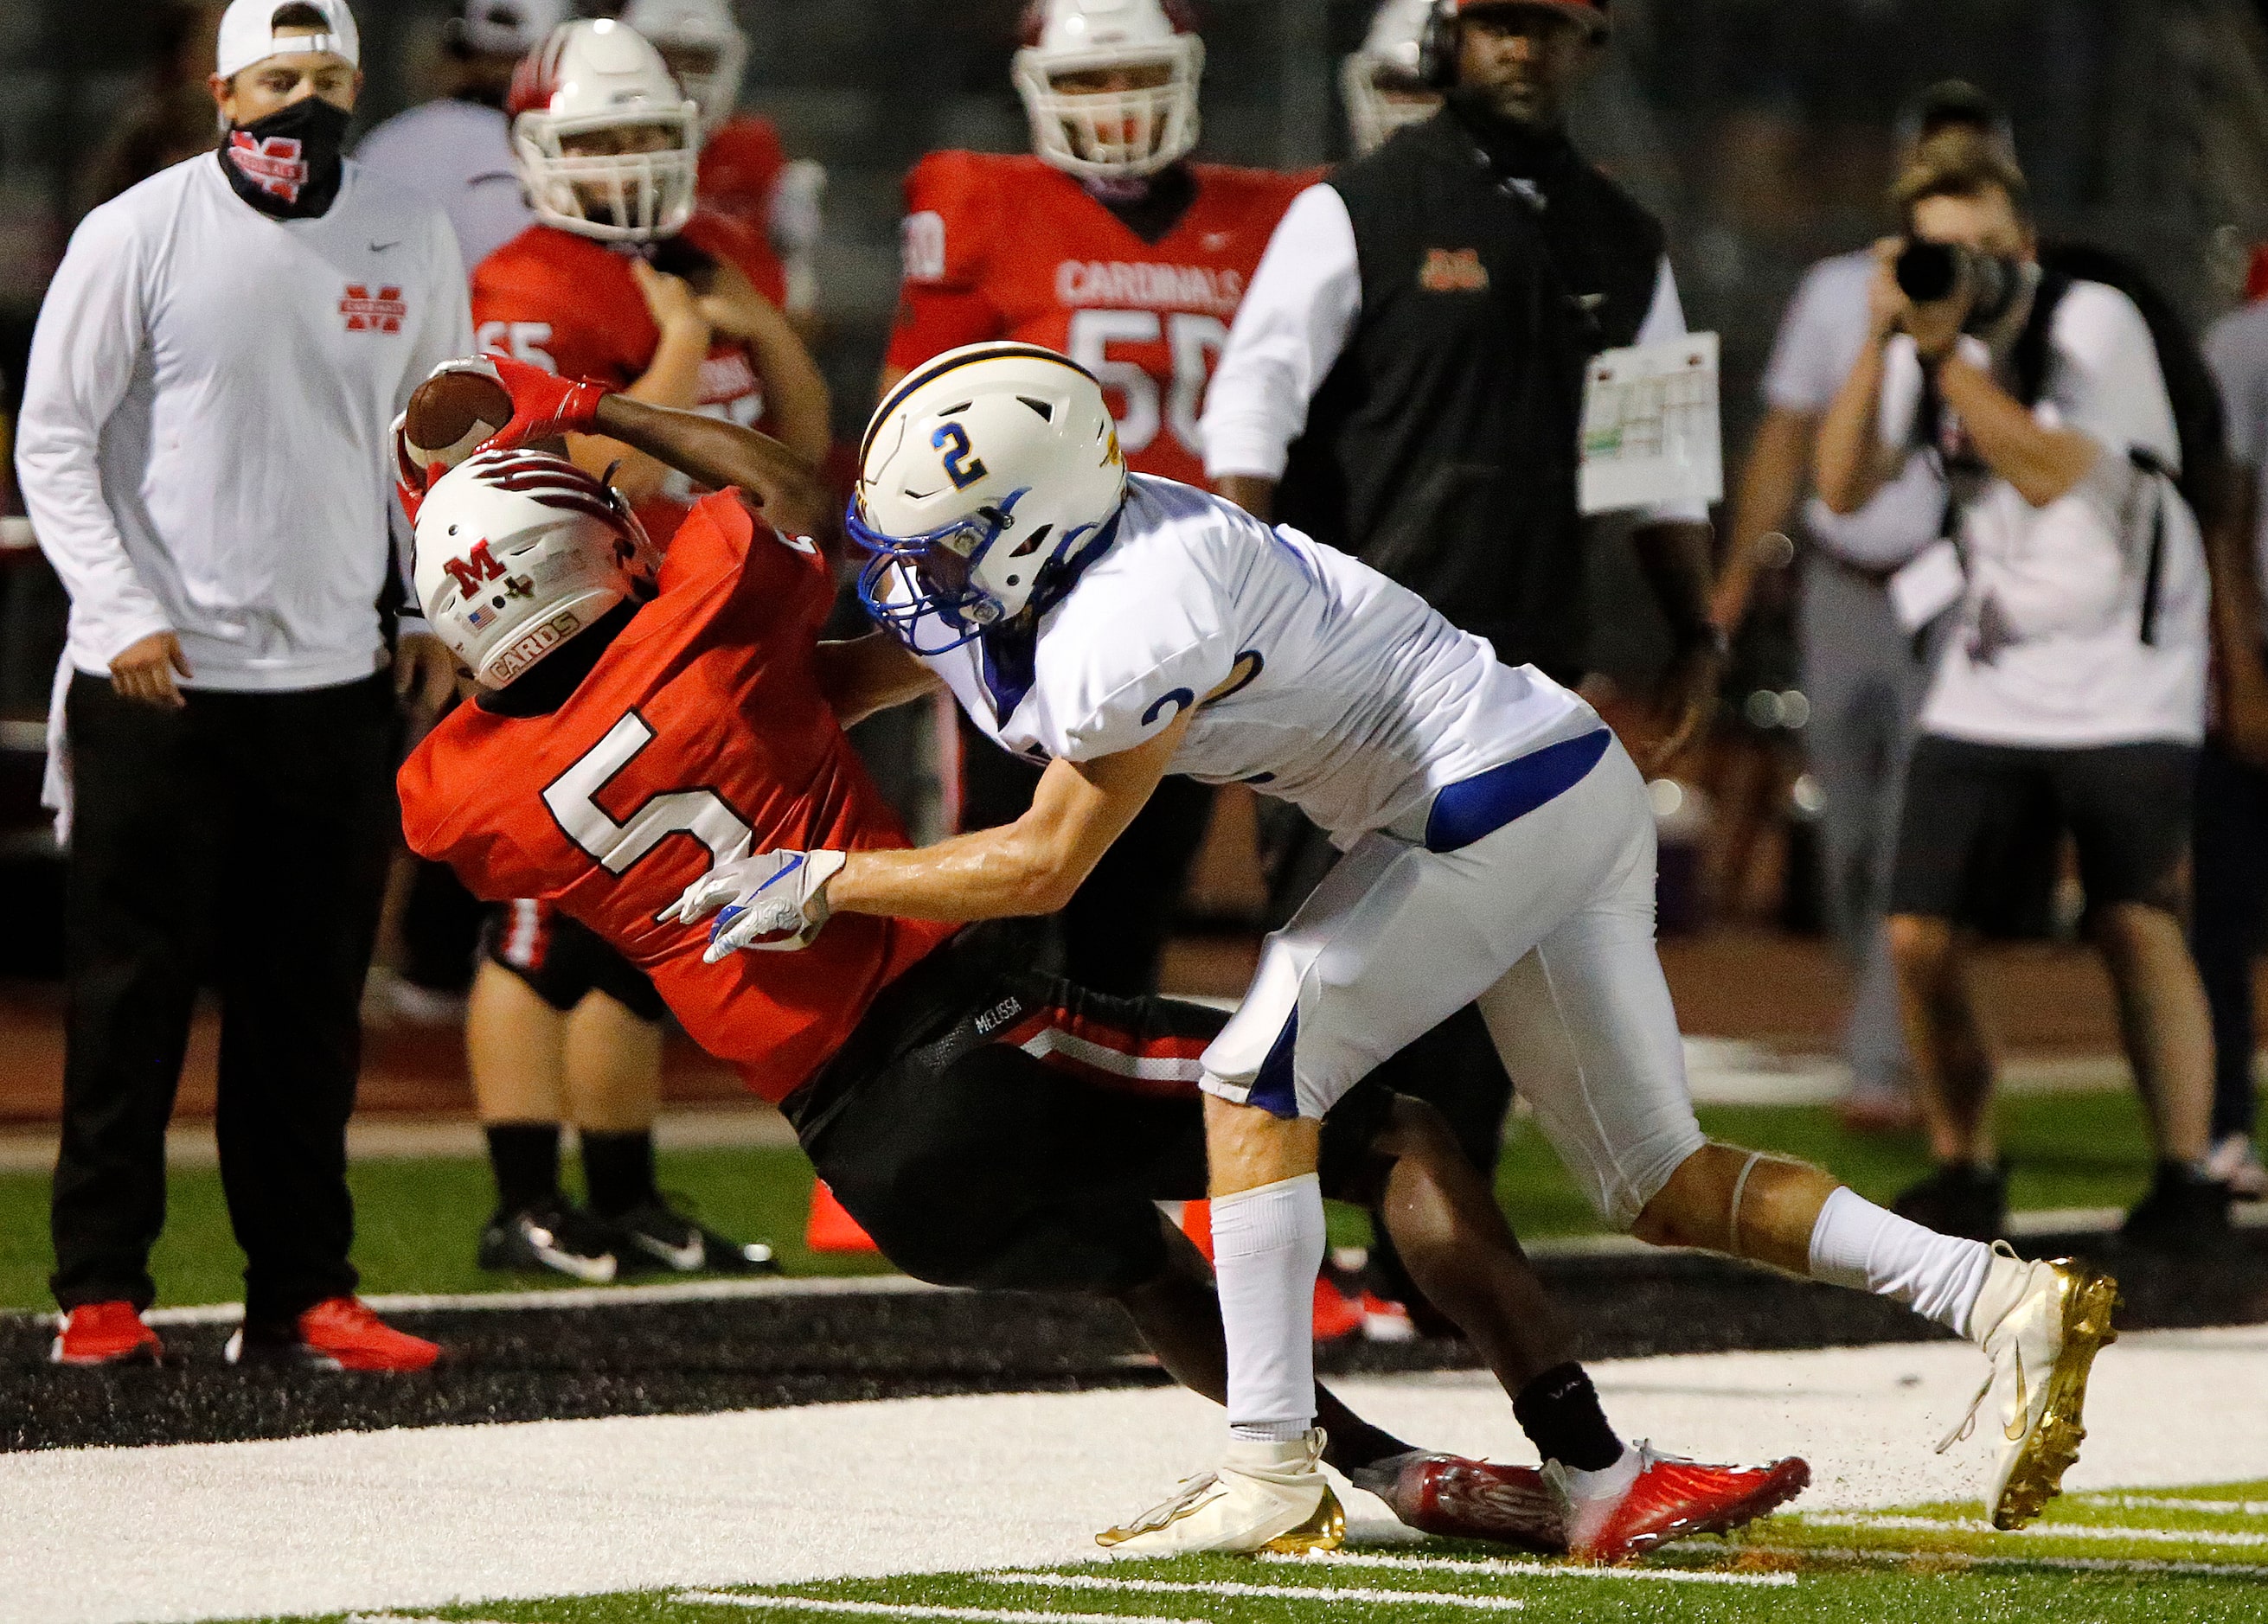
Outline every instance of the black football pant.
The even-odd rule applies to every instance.
[[[2257,1111],[2253,1071],[2255,1044],[2253,966],[2268,935],[2268,773],[2237,760],[2217,740],[2207,739],[2199,759],[2194,811],[2194,911],[2191,944],[2211,1009],[2216,1057],[2212,1136],[2253,1133]]]
[[[1159,991],[1160,962],[1192,862],[1208,827],[1213,799],[1211,788],[1183,777],[1167,776],[1099,863],[1055,922],[1062,944],[1061,970],[1065,979],[1083,988],[1118,997],[1145,997]],[[1042,769],[1006,752],[961,719],[963,830],[975,830],[1012,823],[1030,807]],[[1037,922],[1042,940],[1049,922]]]
[[[394,809],[390,781],[395,712],[389,677],[298,693],[188,693],[186,709],[170,711],[121,699],[103,678],[77,675],[67,700],[76,797],[66,905],[68,1024],[63,1132],[50,1214],[57,1267],[51,1283],[62,1306],[124,1298],[146,1308],[154,1295],[147,1259],[166,1216],[165,1140],[199,987],[213,986],[222,1004],[217,1128],[224,1194],[246,1266],[247,1317],[272,1324],[357,1287],[344,1144],[360,1062],[359,999],[374,940]]]

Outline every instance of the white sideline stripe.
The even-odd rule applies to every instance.
[[[1792,1586],[1798,1582],[1793,1573],[1754,1574],[1668,1569],[1615,1568],[1523,1561],[1408,1557],[1359,1553],[1340,1552],[1304,1556],[1285,1554],[1262,1554],[1260,1561],[1270,1562],[1462,1573],[1521,1577],[1652,1581],[1776,1587]]]
[[[1996,1532],[1999,1538],[2014,1538],[2163,1543],[2251,1547],[2268,1546],[2268,1533],[2143,1528],[2134,1529],[2053,1523],[2036,1524],[2018,1530]],[[1896,1516],[1875,1516],[1861,1513],[1813,1513],[1802,1519],[1805,1525],[1829,1527],[1864,1527],[1905,1532],[1940,1532],[1974,1534],[1987,1532],[1984,1523]]]
[[[728,1606],[756,1610],[789,1610],[917,1619],[958,1620],[983,1624],[1208,1624],[1207,1620],[1137,1615],[992,1609],[905,1604],[873,1603],[744,1592],[686,1591],[674,1594],[669,1600],[676,1606]]]
[[[1913,1551],[1747,1544],[1742,1548],[1756,1554],[1788,1557],[1859,1562],[1885,1565],[1911,1562],[1965,1567],[2042,1569],[2089,1572],[2178,1575],[2268,1579],[2268,1567],[2208,1562],[2041,1555],[2035,1556],[1984,1555],[1943,1551]]]
[[[452,1620],[432,1615],[408,1615],[394,1613],[354,1613],[346,1615],[345,1624],[504,1624],[501,1620]]]
[[[947,1290],[896,1275],[665,1282],[657,1283],[449,1295],[406,1294],[373,1296],[363,1299],[372,1310],[384,1313],[554,1308],[627,1307],[661,1303],[806,1296],[913,1292]],[[143,1316],[151,1325],[232,1324],[241,1319],[242,1305],[234,1303],[157,1309]],[[52,1312],[30,1316],[52,1320]]]
[[[1048,1027],[1020,1046],[1023,1051],[1040,1060],[1058,1053],[1073,1061],[1116,1075],[1146,1080],[1196,1082],[1202,1077],[1202,1062],[1197,1058],[1130,1055],[1056,1027]]]
[[[1495,1611],[1521,1611],[1527,1603],[1521,1598],[1411,1590],[1345,1588],[1332,1586],[1257,1585],[1231,1581],[1204,1583],[1135,1579],[1113,1579],[1093,1576],[1028,1573],[997,1573],[983,1576],[989,1583],[1108,1591],[1246,1597],[1267,1598],[1454,1606]]]
[[[2130,1509],[2159,1509],[2219,1515],[2268,1516],[2268,1501],[2235,1501],[2155,1496],[2115,1492],[2082,1496],[2086,1503]]]

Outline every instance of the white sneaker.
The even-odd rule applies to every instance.
[[[2240,1201],[2256,1201],[2268,1199],[2268,1167],[2264,1167],[2257,1148],[2249,1136],[2238,1134],[2227,1135],[2215,1143],[2206,1164],[2207,1172],[2214,1179],[2228,1186],[2232,1198]]]
[[[1992,1360],[1992,1370],[1962,1422],[1937,1447],[1941,1453],[1969,1435],[1986,1396],[2000,1388],[2001,1428],[1987,1503],[1992,1526],[2008,1531],[2026,1525],[2059,1490],[2062,1475],[2076,1459],[2085,1434],[2081,1416],[2089,1370],[2096,1353],[2117,1337],[2110,1320],[2117,1298],[2117,1281],[2070,1259],[2026,1262],[1999,1241],[1986,1283],[1970,1313],[1969,1334]]]
[[[1219,1468],[1183,1481],[1177,1494],[1126,1526],[1113,1527],[1095,1538],[1114,1556],[1159,1557],[1204,1552],[1246,1554],[1264,1551],[1295,1554],[1336,1548],[1344,1538],[1344,1512],[1319,1465],[1326,1434],[1313,1428],[1299,1439],[1278,1443],[1232,1439]]]

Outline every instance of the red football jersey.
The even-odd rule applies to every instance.
[[[772,197],[787,160],[775,127],[766,119],[746,115],[732,118],[704,140],[699,160],[696,189],[702,209],[734,218],[769,240]]]
[[[1105,383],[1130,467],[1201,486],[1205,481],[1197,425],[1206,388],[1232,320],[1275,228],[1292,200],[1320,176],[1191,165],[1197,195],[1182,218],[1154,245],[1138,236],[1069,175],[1032,157],[947,151],[924,158],[907,180],[903,294],[888,363],[905,371],[958,345],[1003,338],[1035,343],[1070,355]]]
[[[490,900],[541,898],[590,927],[649,976],[688,1032],[711,1054],[740,1069],[754,1091],[777,1102],[804,1081],[846,1040],[879,990],[949,937],[957,926],[843,914],[803,952],[744,952],[703,965],[711,924],[661,923],[655,918],[721,856],[733,850],[888,849],[908,844],[901,827],[847,741],[818,685],[813,650],[835,596],[829,570],[807,544],[782,540],[731,491],[703,498],[682,524],[661,571],[659,597],[641,609],[565,702],[551,715],[514,718],[467,702],[431,731],[398,775],[406,838],[419,855],[449,863],[473,892]]]
[[[471,305],[480,349],[504,353],[570,378],[588,378],[625,388],[648,370],[660,338],[622,249],[549,225],[534,225],[482,261],[471,276]],[[784,274],[763,232],[731,217],[697,211],[681,235],[685,242],[719,261],[735,264],[763,296],[778,304],[785,296]],[[698,410],[752,428],[764,415],[763,385],[747,345],[720,335],[703,365]],[[658,541],[666,542],[696,494],[690,481],[673,474],[661,498],[641,506],[640,517]]]

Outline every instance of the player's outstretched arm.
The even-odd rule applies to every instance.
[[[820,685],[841,726],[846,729],[880,711],[900,706],[937,691],[942,680],[890,634],[878,630],[855,639],[820,643],[814,659]]]
[[[621,393],[609,393],[600,402],[593,421],[598,430],[712,489],[741,488],[757,498],[770,523],[786,533],[817,538],[829,537],[839,521],[831,495],[818,470],[784,445],[755,430],[696,413],[647,405]]]
[[[1044,771],[1030,809],[1012,825],[971,833],[917,850],[854,852],[828,889],[831,910],[947,921],[967,921],[1053,913],[1061,909],[1154,791],[1182,742],[1195,712],[1185,712],[1159,735],[1134,749],[1086,762],[1056,761]]]

